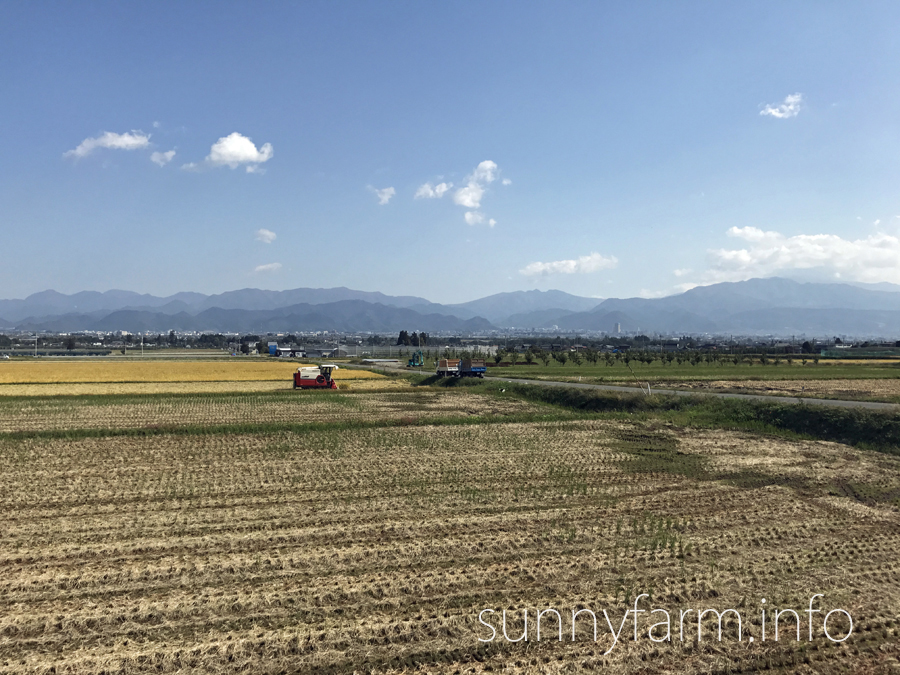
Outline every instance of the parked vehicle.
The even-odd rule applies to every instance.
[[[411,368],[416,367],[423,367],[425,364],[423,351],[418,349],[408,361],[407,367]]]
[[[436,373],[438,377],[457,377],[459,372],[460,359],[440,359],[437,366]]]
[[[458,377],[477,377],[482,378],[485,376],[486,368],[486,364],[484,359],[465,359],[459,362]]]
[[[332,378],[333,371],[338,369],[338,366],[334,364],[322,364],[317,367],[300,367],[294,374],[293,388],[308,389],[314,388],[331,389],[337,389],[337,385]]]

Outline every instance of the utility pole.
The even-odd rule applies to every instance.
[[[37,355],[37,351],[38,337],[36,333],[35,338],[35,343],[34,356],[36,359]]]

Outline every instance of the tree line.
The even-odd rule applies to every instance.
[[[521,362],[527,365],[541,364],[546,367],[552,362],[564,366],[568,363],[579,366],[585,363],[610,367],[622,362],[627,366],[638,364],[649,365],[657,361],[666,366],[673,364],[682,365],[741,365],[768,364],[779,365],[783,362],[792,365],[795,360],[799,360],[805,365],[809,360],[818,365],[820,358],[818,354],[750,353],[727,353],[710,350],[688,350],[664,352],[641,350],[632,350],[612,352],[593,349],[549,351],[533,347],[522,353],[515,350],[499,350],[492,356],[493,364],[514,366]],[[461,349],[446,348],[440,352],[426,352],[426,359],[446,358],[485,358],[485,353],[478,349]]]
[[[414,332],[410,335],[406,330],[401,330],[395,345],[424,347],[428,344],[428,337],[427,333],[423,332],[420,333]]]

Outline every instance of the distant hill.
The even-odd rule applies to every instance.
[[[900,293],[861,288],[847,284],[802,283],[780,278],[768,278],[698,287],[681,294],[655,299],[607,299],[589,312],[571,314],[548,320],[544,328],[556,323],[560,329],[613,331],[616,323],[620,323],[623,331],[681,333],[803,334],[895,335],[898,330],[892,313],[900,311]]]
[[[532,311],[558,307],[562,312],[579,311],[595,306],[600,300],[579,297],[558,291],[524,291],[499,294],[478,300],[454,305],[442,305],[417,296],[391,296],[378,292],[360,291],[341,287],[337,288],[301,288],[282,291],[243,289],[212,295],[184,292],[164,297],[118,290],[103,292],[88,291],[67,295],[50,290],[33,294],[22,300],[0,300],[0,312],[9,319],[10,324],[58,326],[65,325],[79,326],[71,330],[89,330],[84,326],[97,325],[93,320],[95,312],[118,313],[112,318],[143,317],[140,321],[152,321],[155,326],[161,322],[148,317],[153,314],[169,315],[173,326],[188,321],[181,314],[195,316],[210,309],[259,311],[285,309],[303,304],[316,306],[354,300],[389,307],[409,309],[421,315],[438,315],[466,320],[485,316],[484,311],[490,311],[492,316],[501,319],[519,311]],[[133,314],[117,314],[126,310]]]
[[[551,326],[558,323],[560,318],[576,313],[570,310],[554,308],[555,309],[548,309],[519,313],[508,316],[503,322],[506,326],[523,329],[534,328],[540,326]]]
[[[446,305],[450,308],[461,308],[487,318],[494,323],[501,325],[511,325],[509,319],[513,315],[517,315],[536,311],[556,309],[577,312],[585,311],[596,307],[601,301],[600,299],[580,297],[556,290],[541,291],[536,290],[500,293],[464,303]]]
[[[782,335],[811,334],[827,336],[844,334],[900,337],[900,311],[894,310],[817,309],[795,308],[777,308],[773,309],[745,312],[732,316],[729,324],[734,333],[766,333]]]
[[[892,292],[865,289],[845,284],[827,283],[802,283],[780,278],[768,278],[698,287],[679,295],[670,297],[676,304],[692,311],[705,310],[704,315],[711,316],[722,311],[733,313],[755,309],[780,307],[816,308],[879,309],[900,309],[900,295]]]
[[[617,323],[623,332],[702,334],[842,335],[900,337],[900,294],[893,284],[847,284],[800,282],[778,277],[698,287],[680,294],[654,299],[635,298],[598,300],[556,291],[522,291],[501,293],[464,303],[441,305],[417,296],[395,296],[344,288],[273,291],[245,289],[209,296],[197,293],[179,293],[165,298],[125,291],[84,292],[67,295],[48,290],[20,300],[0,300],[1,325],[22,330],[73,331],[77,330],[180,331],[258,331],[325,330],[391,332],[402,330],[449,331],[468,333],[511,327],[614,333]]]
[[[412,296],[389,296],[379,292],[358,291],[341,287],[328,289],[301,288],[282,291],[270,291],[255,289],[245,289],[208,296],[193,304],[193,308],[200,311],[211,308],[234,309],[271,309],[284,308],[300,304],[320,305],[348,300],[362,300],[367,302],[400,307],[408,307],[412,305],[430,305],[429,301],[423,298]]]
[[[626,301],[621,301],[622,305],[615,304],[592,312],[573,314],[559,318],[555,323],[561,330],[578,331],[595,331],[613,333],[618,323],[623,332],[685,333],[697,333],[716,332],[717,324],[712,320],[702,316],[676,308],[666,308],[635,303],[631,304]]]
[[[22,300],[0,300],[0,313],[13,322],[29,316],[40,316],[59,315],[76,312],[83,313],[101,310],[110,310],[122,308],[130,305],[152,307],[164,304],[171,300],[150,295],[118,290],[113,290],[105,292],[85,291],[69,295],[65,295],[52,290],[49,290],[33,294]],[[190,298],[201,294],[185,293],[178,295]]]
[[[869,290],[876,290],[890,292],[900,292],[900,284],[896,284],[885,282],[874,283],[850,282],[850,285]]]
[[[398,332],[402,330],[431,332],[450,331],[469,333],[493,329],[494,325],[482,318],[463,319],[439,314],[421,314],[413,310],[357,300],[347,300],[315,305],[304,303],[282,308],[257,310],[210,308],[195,314],[184,312],[169,314],[144,310],[118,310],[104,316],[71,314],[60,316],[26,320],[18,327],[23,330],[43,330],[60,332],[86,330],[144,332],[190,331],[223,332],[355,331]]]
[[[378,292],[357,291],[345,288],[319,289],[300,288],[284,291],[271,291],[256,289],[244,289],[213,295],[185,292],[163,297],[118,290],[103,292],[86,291],[68,295],[51,290],[39,292],[20,300],[0,300],[0,313],[14,323],[32,317],[48,317],[104,311],[108,313],[120,310],[153,311],[173,315],[183,312],[194,314],[212,308],[254,310],[286,308],[298,304],[318,305],[349,300],[358,300],[390,306],[412,308],[421,313],[440,313],[472,318],[478,314],[470,311],[455,312],[423,298],[414,296],[391,296]]]

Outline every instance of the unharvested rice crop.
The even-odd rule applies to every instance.
[[[0,384],[0,396],[33,396],[37,397],[70,396],[153,394],[196,394],[238,392],[248,393],[257,392],[286,391],[292,389],[291,380],[273,380],[267,381],[197,382],[111,382],[89,383],[25,384]]]
[[[750,434],[598,420],[321,429],[247,434],[155,434],[144,437],[0,437],[0,673],[132,673],[546,672],[887,672],[898,663],[900,461],[894,457],[826,442],[791,442]],[[845,608],[856,622],[852,637],[842,644],[826,640],[819,625],[809,643],[805,610],[813,593],[823,593],[822,609]],[[676,617],[670,642],[650,642],[646,630],[661,617],[642,614],[638,642],[627,619],[615,645],[601,613],[606,608],[616,627],[641,593],[640,608],[666,608]],[[484,608],[496,611],[487,620],[500,631],[500,611],[516,615],[508,635],[520,636],[522,611],[529,610],[528,642],[480,641],[491,633],[477,618]],[[803,641],[795,641],[793,621],[783,621],[780,641],[760,638],[762,607],[798,610]],[[438,392],[415,405],[440,411],[490,405],[464,395]],[[698,643],[696,610],[740,610],[743,624],[725,615],[720,643],[715,621],[706,621]],[[360,395],[369,411],[412,404],[399,393]],[[588,607],[599,614],[597,640],[585,619],[572,634],[571,609]],[[535,637],[535,610],[558,608],[565,624],[560,641],[553,615],[545,616],[540,642]],[[694,609],[680,640],[677,618],[680,609]],[[831,633],[843,636],[841,617],[831,617]],[[51,407],[32,414],[53,418]]]
[[[101,360],[79,361],[15,361],[3,364],[0,368],[0,384],[77,383],[200,382],[291,381],[292,375],[301,364],[270,359],[248,360],[239,360],[232,361],[131,361],[105,362]],[[340,368],[333,374],[336,380],[381,379],[385,377],[367,370]]]
[[[130,382],[35,384],[0,384],[0,396],[35,396],[39,397],[93,395],[170,394],[200,394],[237,392],[246,393],[288,391],[292,390],[292,380],[210,382]],[[364,391],[407,390],[412,386],[408,380],[381,377],[377,378],[355,379],[344,378],[339,381],[340,390]]]

